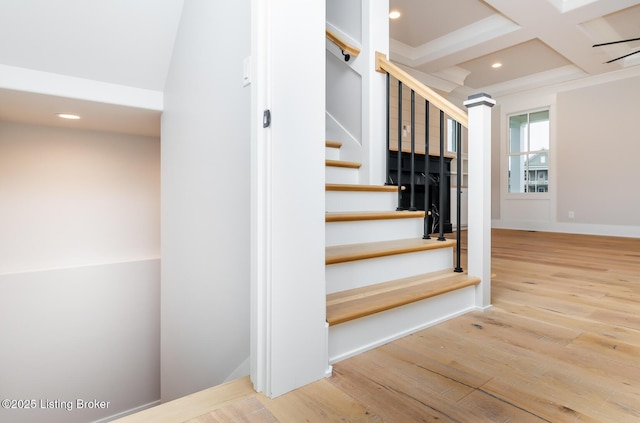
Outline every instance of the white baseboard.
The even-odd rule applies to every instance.
[[[140,406],[120,413],[91,422],[94,423],[105,423],[125,417],[129,415],[134,414],[147,409],[160,405],[162,401],[158,400],[150,403],[146,404]]]
[[[621,237],[640,238],[640,226],[610,225],[558,222],[526,221],[507,221],[499,220],[492,220],[492,228],[499,229],[508,229],[533,231],[550,232],[566,233],[590,235],[611,236]]]
[[[327,367],[325,371],[325,378],[331,377],[332,375],[333,367],[329,362],[329,348],[328,350],[329,342],[329,323],[325,321],[325,362],[327,363]]]
[[[328,365],[326,370],[325,371],[325,378],[328,378],[332,376],[333,367],[332,365]]]
[[[476,307],[476,311],[480,311],[482,312],[490,310],[494,307],[493,306],[491,303],[490,305],[483,307]]]

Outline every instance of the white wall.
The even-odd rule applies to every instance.
[[[162,347],[162,400],[167,401],[221,383],[249,357],[249,337],[250,267],[249,263],[250,123],[250,90],[242,86],[243,59],[251,54],[250,1],[212,2],[208,0],[190,0],[185,3],[165,91],[165,109],[162,120]]]
[[[558,198],[557,221],[566,223],[625,226],[640,229],[640,190],[638,186],[640,179],[640,135],[637,124],[640,93],[640,77],[563,92],[558,95],[558,135],[557,150]],[[574,211],[574,219],[568,219],[568,211]]]
[[[329,139],[342,142],[341,159],[361,162],[360,183],[383,184],[386,179],[386,102],[385,75],[375,71],[375,53],[379,52],[389,55],[388,0],[354,0],[350,1],[328,0],[326,4],[327,26],[348,42],[360,48],[361,52],[357,57],[345,62],[339,48],[327,41],[326,89],[327,135]]]
[[[501,114],[500,145],[501,158],[500,177],[500,212],[494,215],[493,227],[498,227],[619,236],[640,236],[640,198],[636,194],[640,171],[636,162],[640,152],[639,137],[634,125],[637,116],[637,99],[640,94],[640,79],[635,72],[627,70],[498,99]],[[548,195],[532,195],[530,199],[506,193],[506,115],[551,105],[550,191]],[[574,218],[569,218],[569,211],[573,212]]]
[[[159,142],[157,138],[132,136],[31,125],[0,123],[0,232],[4,241],[0,241],[0,273],[5,273],[153,258],[159,257]]]
[[[340,159],[364,163],[363,138],[363,77],[366,71],[367,60],[362,47],[362,6],[360,0],[348,1],[327,0],[325,5],[326,27],[334,32],[347,42],[361,49],[361,54],[356,57],[351,57],[349,63],[345,61],[340,49],[330,41],[326,40],[325,80],[326,136],[328,140],[341,142]]]
[[[347,1],[331,0],[326,0],[326,22],[331,26],[339,30],[350,37],[359,44],[362,44],[363,36],[361,15],[362,17],[362,9],[361,0],[351,0]]]
[[[115,415],[159,400],[159,336],[159,180],[160,142],[155,138],[0,122],[0,277],[0,331],[3,335],[0,351],[0,396],[11,399],[37,399],[37,410],[0,410],[0,421],[41,422],[83,422]],[[109,407],[101,410],[76,410],[76,399],[110,401]],[[72,401],[72,411],[40,409],[39,400]]]
[[[332,50],[327,50],[326,55],[326,110],[329,120],[332,116],[344,130],[344,135],[337,131],[328,134],[332,140],[344,142],[345,148],[349,148],[349,142],[357,143],[360,148],[362,144],[362,111],[361,106],[362,100],[362,76],[357,70],[345,63],[341,55],[337,56]],[[351,158],[357,161],[362,161],[361,153],[359,147]],[[343,151],[341,152],[343,160],[345,159]]]

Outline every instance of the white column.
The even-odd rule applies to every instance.
[[[292,2],[288,0],[252,0],[253,21],[252,58],[252,125],[251,256],[251,378],[255,389],[270,397],[274,397],[325,377],[329,369],[327,343],[325,271],[325,146],[325,2]],[[295,52],[295,63],[304,64],[302,72],[291,72],[292,52]],[[271,124],[263,128],[263,112],[266,108],[271,111]]]
[[[362,0],[362,12],[363,50],[361,54],[366,56],[366,66],[362,78],[362,126],[363,164],[361,171],[361,183],[381,185],[385,183],[386,177],[386,75],[376,71],[376,52],[389,53],[389,0]]]
[[[470,96],[464,104],[468,109],[468,181],[468,275],[481,277],[481,282],[476,289],[476,307],[483,309],[491,307],[491,108],[497,103],[489,95],[483,93]]]

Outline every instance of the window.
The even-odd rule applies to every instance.
[[[548,163],[549,151],[549,109],[517,115],[509,116],[509,135],[508,192],[513,193],[548,192],[549,188],[549,167]]]
[[[455,121],[451,118],[447,118],[447,149],[449,152],[456,153],[457,146],[456,129],[457,126]]]

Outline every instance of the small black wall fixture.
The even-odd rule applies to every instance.
[[[344,57],[345,62],[348,62],[350,60],[351,56],[348,52],[347,54],[344,50],[341,50],[342,54]]]

